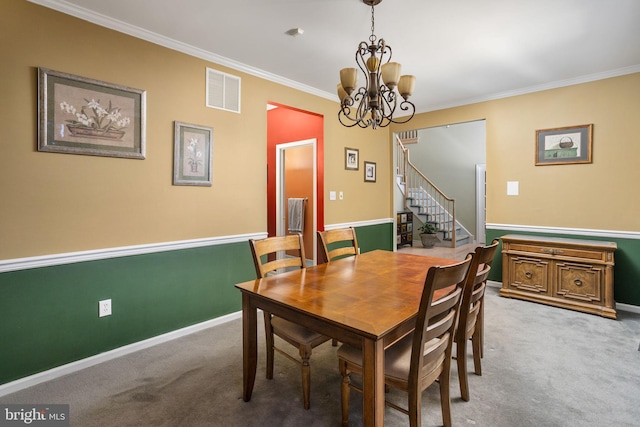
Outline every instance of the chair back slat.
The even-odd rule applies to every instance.
[[[263,278],[269,273],[277,270],[283,268],[297,267],[301,268],[305,267],[306,260],[302,235],[298,234],[293,235],[270,237],[265,239],[257,240],[250,239],[249,241],[253,257],[257,278]],[[283,258],[277,258],[279,251],[288,251],[293,253],[293,255],[289,254]]]
[[[317,232],[318,237],[321,244],[320,262],[329,262],[340,257],[355,255],[359,254],[359,249],[355,229],[352,227],[339,229],[320,231]]]

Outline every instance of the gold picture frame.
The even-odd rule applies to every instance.
[[[582,125],[566,127],[561,127],[536,131],[536,149],[535,166],[572,164],[592,163],[592,140],[593,124]]]

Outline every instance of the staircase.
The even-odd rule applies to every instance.
[[[396,166],[398,177],[398,185],[403,195],[405,208],[413,212],[414,216],[422,223],[429,222],[436,226],[441,242],[440,246],[456,247],[473,241],[471,233],[456,220],[455,211],[455,200],[447,196],[432,183],[410,162],[408,150],[399,138],[397,138],[397,161]]]

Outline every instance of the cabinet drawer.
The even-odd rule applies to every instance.
[[[550,294],[549,283],[549,263],[547,260],[523,257],[517,257],[513,256],[509,258],[509,275],[508,282],[510,288],[538,294]]]
[[[606,253],[601,250],[592,250],[584,248],[560,247],[541,245],[535,245],[523,243],[511,243],[509,246],[509,250],[513,251],[526,252],[532,254],[538,254],[552,256],[566,257],[579,258],[587,260],[599,261],[606,262]]]
[[[603,269],[589,265],[583,265],[575,263],[563,262],[556,262],[554,267],[556,279],[556,289],[554,289],[554,296],[566,299],[587,302],[602,302],[602,297]]]

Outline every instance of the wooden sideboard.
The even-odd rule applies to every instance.
[[[599,315],[609,318],[616,318],[614,295],[614,251],[618,248],[615,242],[519,235],[510,234],[501,237],[502,243],[503,267],[501,296],[522,299]]]

